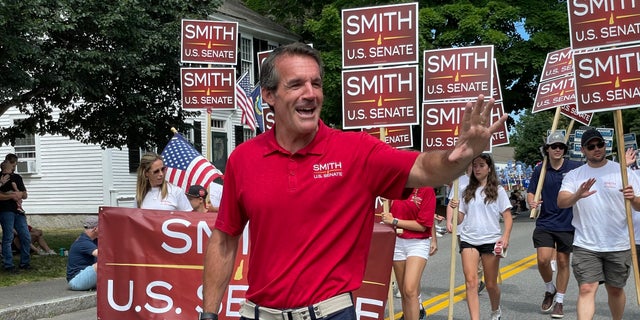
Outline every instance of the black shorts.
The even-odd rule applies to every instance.
[[[459,244],[460,248],[459,252],[462,253],[462,250],[466,248],[474,248],[478,251],[480,255],[485,254],[493,254],[495,243],[486,244],[478,245],[478,246],[462,241],[461,240]]]
[[[549,231],[536,228],[533,233],[532,237],[534,248],[544,247],[555,248],[558,252],[567,253],[572,253],[573,247],[574,231]]]

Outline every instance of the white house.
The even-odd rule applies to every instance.
[[[87,145],[65,137],[48,135],[33,135],[17,140],[15,146],[0,145],[0,156],[10,153],[15,153],[19,156],[18,171],[22,176],[29,192],[29,198],[22,204],[29,215],[61,215],[72,214],[77,215],[98,213],[98,206],[132,206],[136,183],[135,168],[140,157],[138,150],[129,150],[125,147],[121,150],[115,148],[103,149],[97,145]],[[296,35],[242,5],[239,0],[226,0],[216,13],[210,16],[211,20],[237,21],[239,25],[237,76],[248,70],[253,84],[257,82],[256,52],[269,50],[284,44],[299,40]],[[207,126],[207,115],[204,111],[200,117],[189,119],[195,125],[195,130],[182,134],[198,145],[202,145],[201,153],[212,160],[219,169],[223,170],[229,154],[236,146],[254,135],[248,127],[240,123],[241,111],[214,111],[211,115],[211,125]],[[17,108],[11,108],[0,116],[0,126],[7,127],[25,117]],[[207,145],[211,145],[211,155],[207,154]]]

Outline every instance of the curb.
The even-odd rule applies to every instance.
[[[0,310],[0,319],[25,320],[29,320],[45,318],[49,318],[68,313],[91,308],[96,306],[96,292],[89,292],[80,295],[55,299],[7,308]]]

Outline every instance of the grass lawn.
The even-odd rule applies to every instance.
[[[39,281],[55,278],[66,277],[66,269],[67,257],[62,257],[58,255],[42,256],[32,253],[31,260],[32,270],[26,271],[20,270],[19,274],[10,274],[2,270],[0,276],[0,287],[16,285],[16,284]],[[74,241],[83,230],[81,228],[77,229],[60,229],[44,230],[44,237],[50,248],[57,252],[62,248],[68,249]],[[14,254],[14,262],[17,267],[19,264],[19,254]]]

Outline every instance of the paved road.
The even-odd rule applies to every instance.
[[[535,252],[531,243],[531,233],[535,224],[526,216],[519,216],[514,222],[509,254],[501,263],[503,320],[513,319],[524,320],[550,319],[550,315],[539,313],[539,307],[542,299],[544,287],[536,268]],[[449,280],[451,237],[448,235],[439,239],[439,253],[430,259],[422,281],[422,295],[430,320],[442,320],[448,318]],[[463,297],[464,290],[463,279],[460,267],[460,256],[456,254],[455,302],[453,312],[455,319],[468,319],[467,307]],[[640,309],[637,302],[635,286],[633,277],[631,277],[626,288],[627,300],[625,319],[640,319]],[[569,285],[569,289],[565,298],[565,319],[570,320],[576,319],[577,285],[572,275]],[[605,290],[601,285],[597,295],[596,314],[594,319],[610,319]],[[84,320],[96,318],[96,308],[85,310],[52,318],[56,320]],[[488,319],[490,314],[489,300],[486,291],[480,294],[481,312],[482,319]],[[400,298],[394,300],[395,317],[399,317],[400,307]]]

